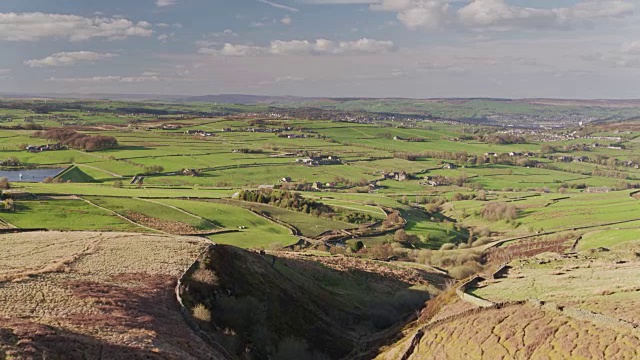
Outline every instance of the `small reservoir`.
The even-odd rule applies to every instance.
[[[0,170],[0,178],[6,177],[10,182],[41,182],[49,177],[54,177],[66,169],[64,168],[49,168],[45,169],[34,169],[12,170]]]

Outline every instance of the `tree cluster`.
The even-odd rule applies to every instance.
[[[6,177],[2,177],[1,179],[0,177],[0,189],[2,189],[6,190],[11,188],[10,184],[7,178]]]
[[[11,167],[20,166],[21,164],[20,160],[18,158],[14,157],[9,157],[8,159],[4,160],[0,160],[0,166],[7,166]]]
[[[485,205],[481,211],[481,214],[484,219],[490,221],[508,220],[512,220],[516,219],[518,212],[516,206],[502,202],[494,202]]]
[[[510,134],[492,134],[490,135],[479,135],[475,137],[476,140],[481,141],[486,143],[495,144],[505,145],[510,144],[525,144],[526,140],[524,137]]]
[[[288,191],[283,191],[277,190],[273,191],[267,190],[244,190],[239,193],[239,199],[245,201],[272,205],[296,211],[299,211],[319,216],[324,213],[332,213],[333,209],[327,205],[302,197],[299,193]]]
[[[95,136],[79,133],[72,129],[53,129],[45,131],[37,131],[34,136],[46,139],[56,141],[71,148],[83,150],[88,152],[104,150],[114,148],[118,146],[117,140],[115,137],[99,135]]]
[[[0,202],[0,210],[2,210],[8,212],[14,212],[15,210],[15,203],[13,199],[9,198],[6,199]]]
[[[291,210],[334,219],[341,221],[358,224],[372,221],[373,219],[370,215],[342,209],[339,211],[332,207],[314,200],[305,198],[299,193],[285,190],[276,190],[264,189],[262,190],[243,190],[238,195],[239,199],[245,201],[271,205]]]
[[[164,171],[164,167],[159,165],[153,165],[143,168],[145,169],[144,174],[150,175],[162,173]]]

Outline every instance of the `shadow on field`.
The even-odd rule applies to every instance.
[[[117,149],[117,150],[122,151],[128,151],[145,150],[149,150],[150,148],[144,146],[130,145],[126,145],[124,146],[119,146]]]
[[[73,332],[60,328],[25,321],[23,322],[12,322],[6,325],[0,325],[0,359],[17,353],[19,358],[25,358],[37,360],[56,359],[82,360],[89,359],[167,359],[167,356],[150,350],[145,350],[116,345],[105,342],[97,338]],[[7,325],[12,328],[3,328]]]

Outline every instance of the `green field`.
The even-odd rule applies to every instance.
[[[420,238],[420,248],[437,249],[447,243],[468,243],[470,235],[497,238],[532,234],[543,231],[583,229],[585,249],[633,240],[635,230],[615,222],[640,220],[640,212],[630,190],[640,178],[640,156],[640,130],[631,125],[623,132],[606,124],[580,130],[579,136],[562,138],[563,130],[523,131],[523,143],[491,143],[485,137],[507,133],[510,129],[474,124],[379,120],[367,124],[322,120],[275,118],[259,115],[245,116],[240,113],[266,111],[266,106],[161,103],[136,103],[138,113],[131,114],[131,104],[115,101],[87,101],[78,106],[69,99],[50,103],[55,110],[37,115],[29,109],[36,103],[6,101],[13,107],[0,107],[0,160],[18,158],[22,168],[61,167],[69,169],[51,183],[11,183],[14,190],[32,194],[31,200],[18,200],[15,212],[0,212],[0,217],[14,226],[74,230],[95,228],[134,231],[150,231],[113,215],[110,211],[123,215],[135,212],[151,219],[188,225],[199,230],[233,229],[242,231],[211,236],[214,241],[248,247],[266,247],[296,243],[286,225],[298,228],[303,236],[314,237],[326,231],[355,228],[358,224],[351,224],[271,205],[231,201],[233,195],[241,190],[287,186],[307,197],[341,211],[371,216],[373,222],[386,219],[386,211],[398,209],[407,221],[405,231]],[[539,109],[556,117],[567,113],[589,116],[632,115],[632,108],[596,109],[564,105],[545,105],[483,100],[451,101],[385,100],[375,112],[396,110],[399,117],[416,111],[440,117],[477,119],[495,114],[538,116]],[[30,126],[58,127],[71,125],[87,135],[115,136],[119,145],[113,149],[91,152],[74,149],[33,153],[24,150],[25,145],[43,145],[50,141],[34,136],[35,130],[27,130],[24,119],[28,117]],[[486,220],[481,211],[490,201],[515,205],[516,216],[511,220]],[[315,105],[328,110],[367,109],[373,104],[366,100],[321,101]],[[295,160],[320,156],[341,158],[340,165],[303,166]],[[393,243],[393,233],[366,240],[371,244]],[[619,138],[624,150],[594,145]],[[509,153],[529,153],[531,166],[520,166],[524,158],[510,158]],[[407,172],[409,179],[403,182],[384,177],[393,172]],[[276,224],[250,213],[247,209],[259,210],[281,222]],[[85,198],[109,211],[67,197],[72,195]],[[587,188],[607,188],[605,193],[587,194]],[[433,187],[427,183],[434,178],[450,181]],[[213,136],[184,133],[189,130],[204,130]],[[178,125],[177,129],[162,129],[163,124]],[[556,137],[553,142],[540,141],[543,136]],[[572,161],[574,156],[586,157],[588,161]],[[484,201],[468,200],[482,193]],[[140,174],[144,179],[141,183],[131,181]],[[227,114],[206,116],[207,111]],[[278,134],[296,134],[291,139]],[[454,169],[442,168],[452,162]],[[320,183],[321,191],[311,186]],[[488,153],[501,154],[494,159]]]
[[[45,200],[17,201],[16,212],[0,212],[0,219],[5,221],[19,228],[61,230],[114,231],[146,231],[108,212],[88,204],[81,200],[49,199]]]

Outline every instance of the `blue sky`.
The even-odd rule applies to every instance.
[[[56,0],[2,0],[0,6],[0,92],[41,93],[50,92],[175,94],[196,95],[226,93],[317,96],[424,97],[497,97],[640,98],[640,0],[226,0]]]

